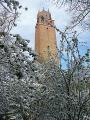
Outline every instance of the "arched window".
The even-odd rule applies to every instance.
[[[41,16],[41,22],[44,22],[44,18],[45,17]]]
[[[48,57],[52,56],[51,55],[50,46],[47,46],[47,49]]]

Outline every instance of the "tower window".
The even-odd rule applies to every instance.
[[[48,52],[50,50],[50,46],[47,46]]]
[[[41,16],[41,22],[44,22],[44,18],[45,17]]]
[[[50,47],[51,46],[47,46],[47,50],[48,56],[49,58],[51,56]]]
[[[39,18],[37,18],[37,22],[39,22]]]
[[[49,49],[47,50],[50,50],[50,46],[46,47]]]

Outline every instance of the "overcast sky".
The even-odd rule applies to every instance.
[[[20,2],[24,7],[28,7],[28,11],[22,10],[21,9],[21,14],[17,21],[17,27],[15,27],[12,31],[12,33],[17,33],[21,35],[23,37],[30,40],[30,45],[34,50],[35,36],[35,26],[37,18],[37,14],[39,10],[40,11],[44,8],[46,10],[50,9],[49,10],[52,16],[52,20],[53,19],[55,20],[55,24],[58,28],[62,30],[63,29],[69,24],[71,19],[70,18],[70,14],[66,13],[64,9],[65,8],[59,8],[51,2],[53,0],[19,0]],[[83,48],[82,53],[86,47],[90,48],[90,32],[87,31],[87,32],[82,33],[79,38],[80,38],[80,41],[84,41],[88,43],[85,48],[83,45],[82,50]],[[57,39],[58,41],[59,37],[57,34]],[[82,29],[80,28],[78,28],[78,31]]]

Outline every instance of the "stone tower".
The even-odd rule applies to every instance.
[[[38,56],[38,61],[42,63],[42,62],[50,59],[55,59],[53,60],[58,61],[57,48],[56,41],[56,37],[55,28],[51,26],[54,26],[54,20],[52,20],[51,15],[49,11],[50,10],[46,11],[44,9],[40,12],[38,12],[37,17],[37,21],[35,29],[35,50]]]

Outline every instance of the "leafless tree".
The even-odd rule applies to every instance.
[[[65,7],[66,5],[66,9],[69,10],[67,11],[72,13],[72,24],[71,28],[72,28],[78,25],[81,25],[85,28],[90,28],[90,1],[88,0],[51,0],[56,6],[60,8],[62,6],[64,6]]]

